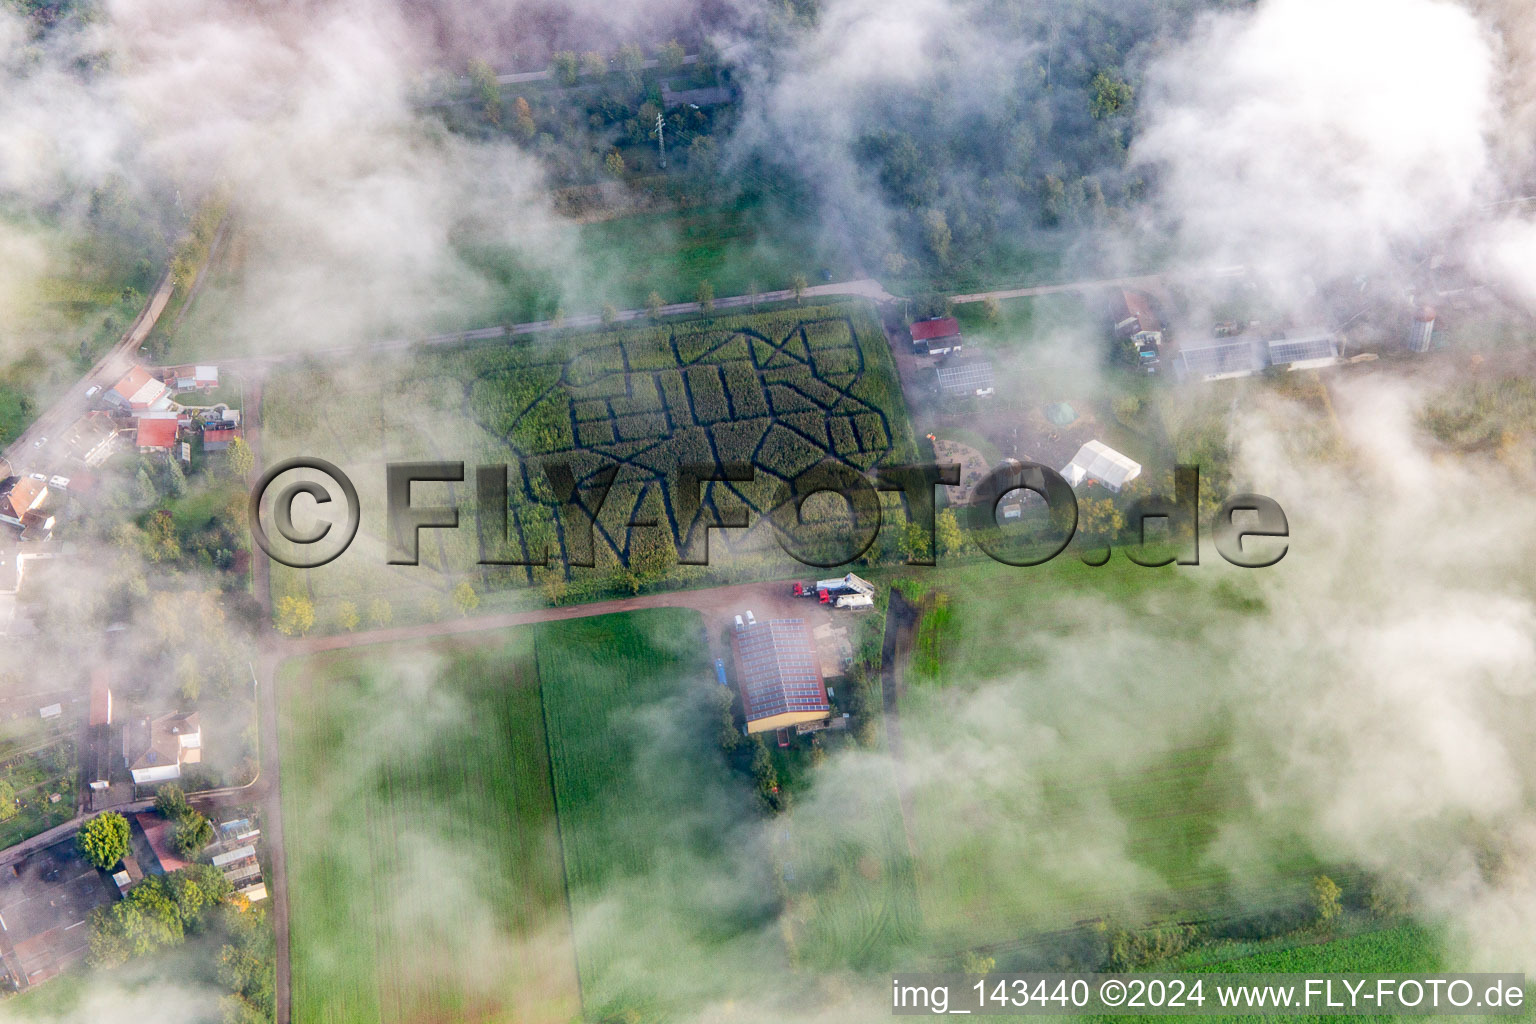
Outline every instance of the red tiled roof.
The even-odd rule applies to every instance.
[[[178,425],[175,419],[139,419],[136,444],[141,448],[171,448],[176,440]]]
[[[960,335],[957,319],[952,317],[940,319],[917,321],[911,325],[911,334],[914,341],[927,340]]]
[[[167,874],[188,866],[187,862],[175,854],[170,845],[172,824],[161,817],[158,813],[146,812],[134,815],[162,868]]]
[[[19,519],[26,513],[32,510],[46,497],[47,489],[45,484],[30,477],[18,477],[5,498],[10,507],[11,515]]]
[[[109,725],[111,721],[111,707],[110,674],[106,668],[98,667],[92,671],[90,686],[90,703],[89,724],[93,726],[100,725]]]
[[[204,429],[202,436],[205,444],[210,443],[230,442],[238,436],[237,428],[226,428],[224,429]]]
[[[1156,331],[1161,329],[1159,321],[1152,311],[1149,297],[1144,293],[1126,288],[1123,292],[1123,298],[1129,315],[1137,319],[1139,330]]]
[[[143,367],[135,365],[125,374],[113,388],[123,399],[132,399],[145,384],[154,379]]]

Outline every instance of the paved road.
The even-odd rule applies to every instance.
[[[505,85],[548,80],[554,77],[553,69],[535,71],[503,74],[495,77],[498,84]],[[697,54],[690,54],[683,57],[682,63],[686,65],[696,64],[699,58]],[[652,69],[660,66],[660,60],[651,58],[644,61],[644,68]],[[583,69],[580,73],[581,77],[587,77],[587,73]]]
[[[137,351],[154,327],[170,299],[174,286],[172,274],[167,270],[143,310],[118,342],[75,384],[37,418],[3,453],[15,472],[41,471],[57,472],[57,463],[48,461],[50,454],[66,429],[92,406],[92,401],[84,393],[95,384],[105,389],[114,385],[136,360]],[[46,438],[46,442],[38,446],[33,443]]]
[[[536,334],[553,330],[601,326],[601,314],[587,313],[568,317],[558,324],[551,320],[532,321],[511,325],[499,325],[413,338],[400,338],[363,342],[351,345],[263,355],[222,361],[227,365],[251,372],[297,359],[345,357],[365,353],[405,352],[420,346],[431,346]],[[873,279],[860,279],[806,287],[802,292],[802,300],[838,296],[865,297],[878,303],[896,299]],[[728,296],[714,300],[713,307],[716,311],[793,300],[795,296],[793,289],[780,289],[745,295]],[[700,308],[698,302],[682,302],[662,306],[658,315],[667,316],[697,313]],[[647,309],[625,309],[616,312],[615,322],[627,322],[649,318],[651,314]]]
[[[950,296],[950,302],[957,304],[974,303],[992,298],[1000,300],[1045,295],[1073,291],[1086,291],[1107,288],[1148,288],[1157,287],[1171,277],[1229,277],[1241,275],[1247,269],[1241,265],[1199,270],[1191,273],[1163,272],[1143,275],[1080,281],[962,294]]]

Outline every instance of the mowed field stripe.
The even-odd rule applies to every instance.
[[[580,1001],[539,684],[526,638],[502,636],[430,649],[392,645],[289,663],[283,674],[283,795],[290,857],[294,1020],[392,1023],[436,1019],[565,1022],[580,1014]]]

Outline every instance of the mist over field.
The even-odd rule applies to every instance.
[[[478,58],[504,73],[544,68],[551,55],[684,38],[730,67],[740,118],[709,152],[729,190],[789,169],[794,184],[762,190],[806,219],[857,275],[970,287],[992,253],[1058,245],[1060,279],[1144,270],[1152,253],[1178,267],[1248,266],[1261,291],[1337,323],[1367,291],[1406,292],[1433,260],[1475,268],[1509,301],[1536,307],[1536,224],[1524,205],[1536,137],[1536,14],[1515,0],[1264,0],[1251,4],[826,0],[807,15],[798,4],[399,3],[319,0],[295,5],[106,0],[93,14],[38,36],[11,6],[0,8],[0,353],[65,368],[32,297],[69,268],[77,238],[111,221],[115,236],[175,245],[198,203],[216,201],[238,237],[215,279],[217,350],[235,361],[506,321],[508,279],[548,281],[526,319],[593,313],[626,286],[578,242],[578,219],[558,206],[553,158],[501,134],[449,130],[430,87]],[[657,788],[679,838],[718,841],[717,854],[607,878],[565,922],[540,918],[514,934],[481,883],[498,865],[453,842],[459,808],[436,808],[399,837],[401,875],[431,874],[438,899],[383,901],[393,929],[426,937],[402,989],[455,979],[466,989],[549,956],[563,928],[617,942],[641,926],[671,925],[664,959],[615,957],[587,995],[619,1002],[635,979],[666,980],[676,1020],[850,1020],[884,997],[870,975],[822,957],[814,897],[774,905],[764,863],[842,828],[854,836],[828,858],[852,879],[881,841],[883,785],[930,826],[899,840],[917,856],[910,898],[943,933],[935,950],[902,931],[884,953],[954,962],[986,927],[1067,930],[1089,916],[1133,926],[1171,912],[1185,891],[1145,849],[1123,777],[1210,748],[1221,778],[1197,783],[1218,825],[1191,848],[1205,889],[1263,909],[1292,896],[1297,866],[1347,864],[1403,889],[1461,969],[1536,972],[1536,758],[1530,702],[1536,665],[1536,581],[1530,575],[1531,422],[1489,427],[1487,444],[1449,445],[1428,424],[1469,385],[1501,391],[1498,375],[1456,352],[1431,372],[1332,377],[1325,409],[1273,389],[1243,388],[1221,417],[1233,488],[1272,495],[1290,518],[1290,553],[1269,570],[1232,569],[1206,544],[1199,567],[1127,570],[1175,578],[1112,593],[1089,572],[1019,569],[1002,590],[969,578],[952,584],[960,600],[991,607],[955,641],[997,652],[954,688],[913,688],[900,754],[848,744],[808,783],[787,824],[750,815],[746,787],[670,774],[671,756],[697,745],[689,706],[637,710],[626,767]],[[168,570],[103,517],[84,544],[91,564],[43,578],[39,599],[55,620],[102,615],[131,628],[106,640],[56,630],[38,640],[49,657],[82,665],[130,662],[181,687],[190,675],[245,681],[261,610],[211,606],[212,573]],[[428,652],[393,663],[330,756],[318,822],[375,793],[403,750],[434,751],[483,725],[442,656]],[[56,1021],[215,1020],[215,995],[141,969],[100,980]],[[996,357],[1000,374],[1042,375],[1083,396],[1105,391],[1084,330],[1043,328],[1038,348]],[[426,457],[459,441],[440,422],[457,397],[429,378],[391,407]],[[338,389],[371,387],[385,363],[367,358],[334,371]],[[685,893],[712,928],[696,927],[655,894]],[[336,871],[358,870],[370,851],[335,850]]]

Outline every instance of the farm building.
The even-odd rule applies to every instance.
[[[941,394],[947,397],[991,396],[994,392],[994,381],[991,363],[980,360],[965,361],[936,367],[937,382]]]
[[[1119,492],[1125,484],[1139,476],[1142,470],[1141,465],[1097,440],[1092,440],[1082,445],[1072,460],[1062,471],[1062,475],[1074,488],[1086,481],[1099,483],[1111,491]]]
[[[130,724],[124,735],[125,759],[136,784],[147,784],[180,778],[182,765],[201,762],[201,736],[199,715],[195,712],[165,714],[152,719],[142,718]]]
[[[1206,339],[1182,346],[1174,363],[1181,377],[1195,377],[1206,381],[1254,375],[1272,366],[1293,369],[1307,369],[1333,365],[1341,360],[1337,335],[1325,329],[1316,329],[1289,336],[1283,333],[1267,340],[1254,336]]]
[[[1193,377],[1207,381],[1252,375],[1261,371],[1266,365],[1262,343],[1251,337],[1208,339],[1182,344],[1175,360],[1175,369],[1181,377]]]
[[[960,351],[963,347],[961,335],[957,319],[953,317],[946,317],[916,321],[910,325],[914,351],[919,354],[942,355]]]
[[[134,366],[103,396],[108,403],[135,413],[166,409],[171,403],[170,394],[165,384],[140,366]]]
[[[732,637],[748,733],[772,731],[799,723],[827,719],[830,709],[817,650],[805,621],[801,619],[780,619],[739,626]]]
[[[1302,333],[1294,337],[1284,336],[1269,341],[1267,351],[1269,366],[1285,366],[1290,369],[1306,369],[1332,365],[1340,360],[1340,352],[1337,338],[1334,333],[1325,329],[1320,329]]]
[[[178,421],[174,418],[141,418],[138,422],[136,436],[136,446],[141,453],[169,452],[175,446],[178,430]]]

